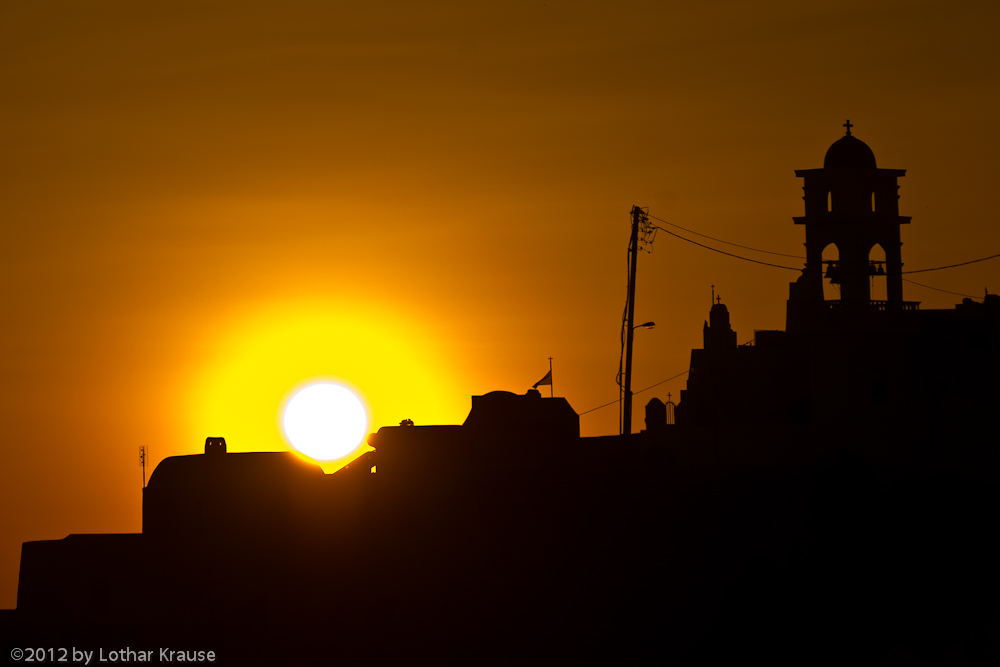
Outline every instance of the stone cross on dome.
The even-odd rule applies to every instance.
[[[850,123],[850,122],[849,118],[846,123],[843,125],[846,129],[846,134],[847,136],[851,136],[851,129],[854,125]]]

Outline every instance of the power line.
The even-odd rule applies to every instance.
[[[641,393],[660,385],[670,381],[689,373],[689,371],[685,371],[672,377],[649,386],[641,390],[632,393],[635,394]]]
[[[578,416],[581,416],[609,406],[617,404],[620,402],[618,398],[616,400],[586,411],[579,413]]]
[[[1000,254],[996,254],[991,256],[956,264],[919,270],[903,271],[900,273],[907,274],[926,272],[934,271],[951,268],[972,264],[1000,257]]]
[[[671,226],[699,236],[732,246],[768,254],[798,259],[805,259],[804,257],[760,249],[730,242],[689,229],[654,216],[650,214],[649,217]],[[990,256],[956,264],[917,270],[902,271],[901,274],[908,274],[934,271],[958,267],[981,262],[1000,257],[1000,253]],[[661,227],[656,227],[686,241],[723,254],[730,254],[719,250],[702,245],[673,233]],[[771,266],[777,266],[735,255],[730,256]],[[932,289],[938,289],[923,285],[920,285]],[[792,268],[790,267],[779,266],[779,268]],[[952,294],[968,296],[956,293]]]
[[[670,381],[689,373],[689,371],[685,371],[681,373],[637,391],[633,392],[633,395],[645,392],[646,391],[662,384]],[[619,399],[611,402],[577,414],[580,416],[619,403]]]
[[[679,235],[662,227],[656,226],[656,228],[680,239],[706,249],[722,254],[742,260],[773,267],[797,271],[802,271],[799,268],[791,267],[764,262],[730,253],[705,245]]]
[[[683,230],[690,233],[719,242],[729,245],[758,252],[774,255],[798,259],[806,259],[803,257],[759,249],[730,242],[697,232],[659,218],[648,213],[648,216],[663,223]]]
[[[929,286],[910,280],[906,279],[902,279],[903,281],[922,287],[945,293],[966,297],[974,299],[983,300],[983,297],[979,297],[967,294],[954,292],[933,287]]]
[[[679,235],[662,227],[655,226],[655,228],[687,242],[715,252],[739,259],[767,266],[792,270],[802,270],[796,268],[764,262],[730,253],[705,245]],[[990,256],[956,264],[919,270],[902,271],[901,274],[909,274],[935,271],[963,266],[981,262],[1000,257],[1000,253]],[[730,245],[770,254],[801,259],[801,257],[762,250],[736,244],[695,232],[671,223],[666,223],[697,235]],[[930,289],[942,292],[976,299],[980,297],[940,289],[905,279],[906,282]],[[666,222],[651,215],[649,217]]]

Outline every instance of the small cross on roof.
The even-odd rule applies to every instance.
[[[851,128],[855,125],[851,124],[849,118],[846,123],[843,125],[846,129],[846,134],[847,136],[851,136]]]

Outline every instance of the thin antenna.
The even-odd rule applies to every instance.
[[[148,451],[146,446],[140,446],[140,460],[142,468],[143,482],[143,490],[146,486],[146,462]]]

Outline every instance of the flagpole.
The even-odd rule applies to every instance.
[[[554,398],[554,391],[552,377],[552,362],[553,358],[549,356],[550,365],[550,369],[549,373],[550,381],[549,385],[550,387],[550,398]]]

